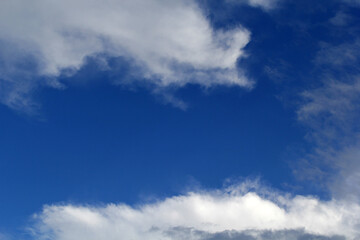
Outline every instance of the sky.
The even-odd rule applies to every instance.
[[[0,8],[0,240],[138,240],[142,239],[157,240],[354,240],[360,237],[360,1],[355,0],[116,0],[1,0]]]

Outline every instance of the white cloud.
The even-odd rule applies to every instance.
[[[248,31],[240,26],[234,29],[224,30],[214,30],[194,0],[179,1],[149,0],[125,0],[121,1],[113,0],[68,0],[58,1],[36,0],[30,2],[25,0],[2,0],[0,4],[0,40],[1,44],[0,73],[1,84],[6,86],[1,88],[2,102],[12,107],[23,104],[17,108],[28,106],[26,95],[39,85],[58,87],[62,84],[56,81],[56,77],[64,70],[70,69],[74,72],[83,66],[86,57],[95,56],[100,53],[105,54],[110,57],[124,57],[132,61],[137,67],[137,76],[159,87],[175,86],[180,87],[188,83],[194,83],[207,87],[217,85],[251,87],[252,83],[247,79],[242,71],[237,71],[236,62],[239,57],[245,57],[243,49],[250,39],[250,35]],[[23,56],[28,56],[28,61],[24,60]],[[7,93],[5,88],[12,88]],[[34,65],[30,68],[27,64]],[[43,77],[40,83],[39,77]]]
[[[42,212],[35,216],[36,224],[33,229],[35,233],[34,238],[39,239],[64,240],[137,239],[170,239],[292,239],[302,239],[306,236],[310,239],[344,239],[336,236],[342,236],[348,239],[358,239],[360,235],[360,206],[354,203],[335,201],[324,201],[311,197],[298,196],[292,197],[278,193],[265,194],[258,189],[258,193],[243,191],[244,187],[233,187],[228,189],[215,191],[192,192],[185,195],[175,196],[153,203],[145,204],[134,207],[123,204],[112,204],[105,206],[90,206],[58,205],[46,206]]]
[[[255,7],[261,7],[267,10],[272,9],[276,7],[279,1],[280,0],[248,0],[248,4]]]
[[[245,4],[249,5],[249,6],[262,8],[263,10],[268,11],[273,9],[277,7],[280,0],[227,0],[228,3]]]

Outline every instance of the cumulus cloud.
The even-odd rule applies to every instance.
[[[249,41],[250,35],[248,31],[240,26],[233,29],[222,30],[213,28],[195,1],[131,0],[118,1],[114,0],[71,0],[58,1],[36,0],[30,2],[25,0],[5,0],[0,2],[0,101],[13,108],[26,108],[33,104],[28,96],[34,88],[41,86],[60,88],[65,86],[55,79],[65,71],[74,73],[82,67],[87,57],[95,57],[99,55],[110,57],[123,57],[136,66],[136,78],[152,84],[157,87],[180,87],[192,82],[207,87],[217,85],[251,87],[251,81],[245,77],[244,72],[236,67],[237,58],[245,57],[243,49]]]
[[[251,191],[242,185],[221,190],[192,192],[184,195],[170,197],[157,202],[139,205],[135,207],[123,204],[111,204],[104,206],[91,206],[57,205],[46,206],[41,213],[35,215],[36,225],[32,228],[35,239],[63,240],[138,239],[170,240],[179,239],[201,239],[205,240],[226,239],[248,240],[275,239],[358,239],[360,235],[360,206],[352,203],[337,201],[322,201],[314,197],[298,196],[293,197],[273,191],[263,191],[259,189]]]

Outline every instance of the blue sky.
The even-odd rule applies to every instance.
[[[198,0],[175,1],[82,0],[54,2],[44,1],[4,0],[0,5],[0,187],[0,240],[25,239],[74,240],[123,239],[250,239],[357,239],[360,235],[360,138],[359,112],[360,94],[360,2],[356,0],[307,1],[283,0]]]

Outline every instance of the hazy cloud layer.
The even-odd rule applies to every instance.
[[[353,132],[359,130],[359,125],[357,121],[359,114],[357,110],[360,99],[360,76],[350,81],[341,81],[330,79],[321,87],[303,92],[302,95],[306,102],[298,111],[299,120],[304,122],[312,128],[312,137],[315,137],[317,142],[322,145],[327,144],[332,141],[334,144],[345,145],[348,143],[347,138],[353,139],[357,135]]]
[[[360,206],[349,202],[331,201],[321,201],[313,197],[297,196],[293,197],[268,191],[265,195],[261,190],[254,192],[243,191],[247,186],[234,186],[228,189],[215,191],[192,192],[185,195],[171,197],[155,203],[145,204],[134,207],[123,204],[100,206],[93,206],[55,205],[45,207],[41,213],[35,216],[36,224],[33,230],[35,239],[67,240],[134,239],[164,240],[177,239],[205,239],[209,240],[222,239],[252,240],[268,239],[359,239]]]
[[[0,233],[0,240],[7,240],[7,238],[4,234]]]
[[[134,75],[134,79],[140,79],[161,88],[171,86],[179,87],[189,83],[199,84],[206,87],[217,85],[234,85],[244,87],[251,87],[251,81],[245,77],[243,72],[236,69],[236,62],[239,57],[244,57],[243,47],[249,42],[250,36],[249,32],[240,26],[233,29],[221,30],[216,30],[212,28],[202,11],[193,0],[179,1],[147,0],[127,0],[123,1],[109,0],[102,1],[96,0],[55,1],[39,0],[30,1],[22,0],[5,0],[0,2],[0,98],[1,102],[13,108],[22,109],[30,108],[33,103],[29,95],[33,89],[42,86],[61,88],[65,86],[55,79],[64,71],[74,73],[83,66],[86,57],[95,57],[100,53],[108,57],[124,57],[133,63],[137,69]],[[102,67],[107,68],[105,60]]]
[[[167,236],[171,239],[178,240],[192,239],[205,240],[290,240],[345,240],[345,237],[337,235],[335,236],[326,236],[306,233],[304,230],[285,230],[273,231],[267,230],[263,231],[259,230],[237,231],[234,230],[230,231],[226,231],[215,233],[210,233],[202,231],[198,231],[193,229],[187,228],[181,228],[177,227],[179,228],[174,228],[166,232],[166,236]]]
[[[308,170],[304,172],[301,168],[294,171],[303,178],[307,178],[321,182],[330,189],[334,196],[338,198],[347,198],[360,200],[360,189],[357,187],[360,183],[360,125],[359,121],[360,115],[360,68],[358,67],[360,62],[360,40],[356,38],[337,45],[333,45],[328,43],[322,43],[321,48],[314,61],[316,70],[321,72],[322,84],[317,87],[303,91],[301,95],[303,102],[299,107],[297,112],[299,120],[309,128],[308,139],[313,145],[313,151],[302,159],[300,165]]]
[[[343,0],[344,2],[355,5],[360,5],[360,0]]]

